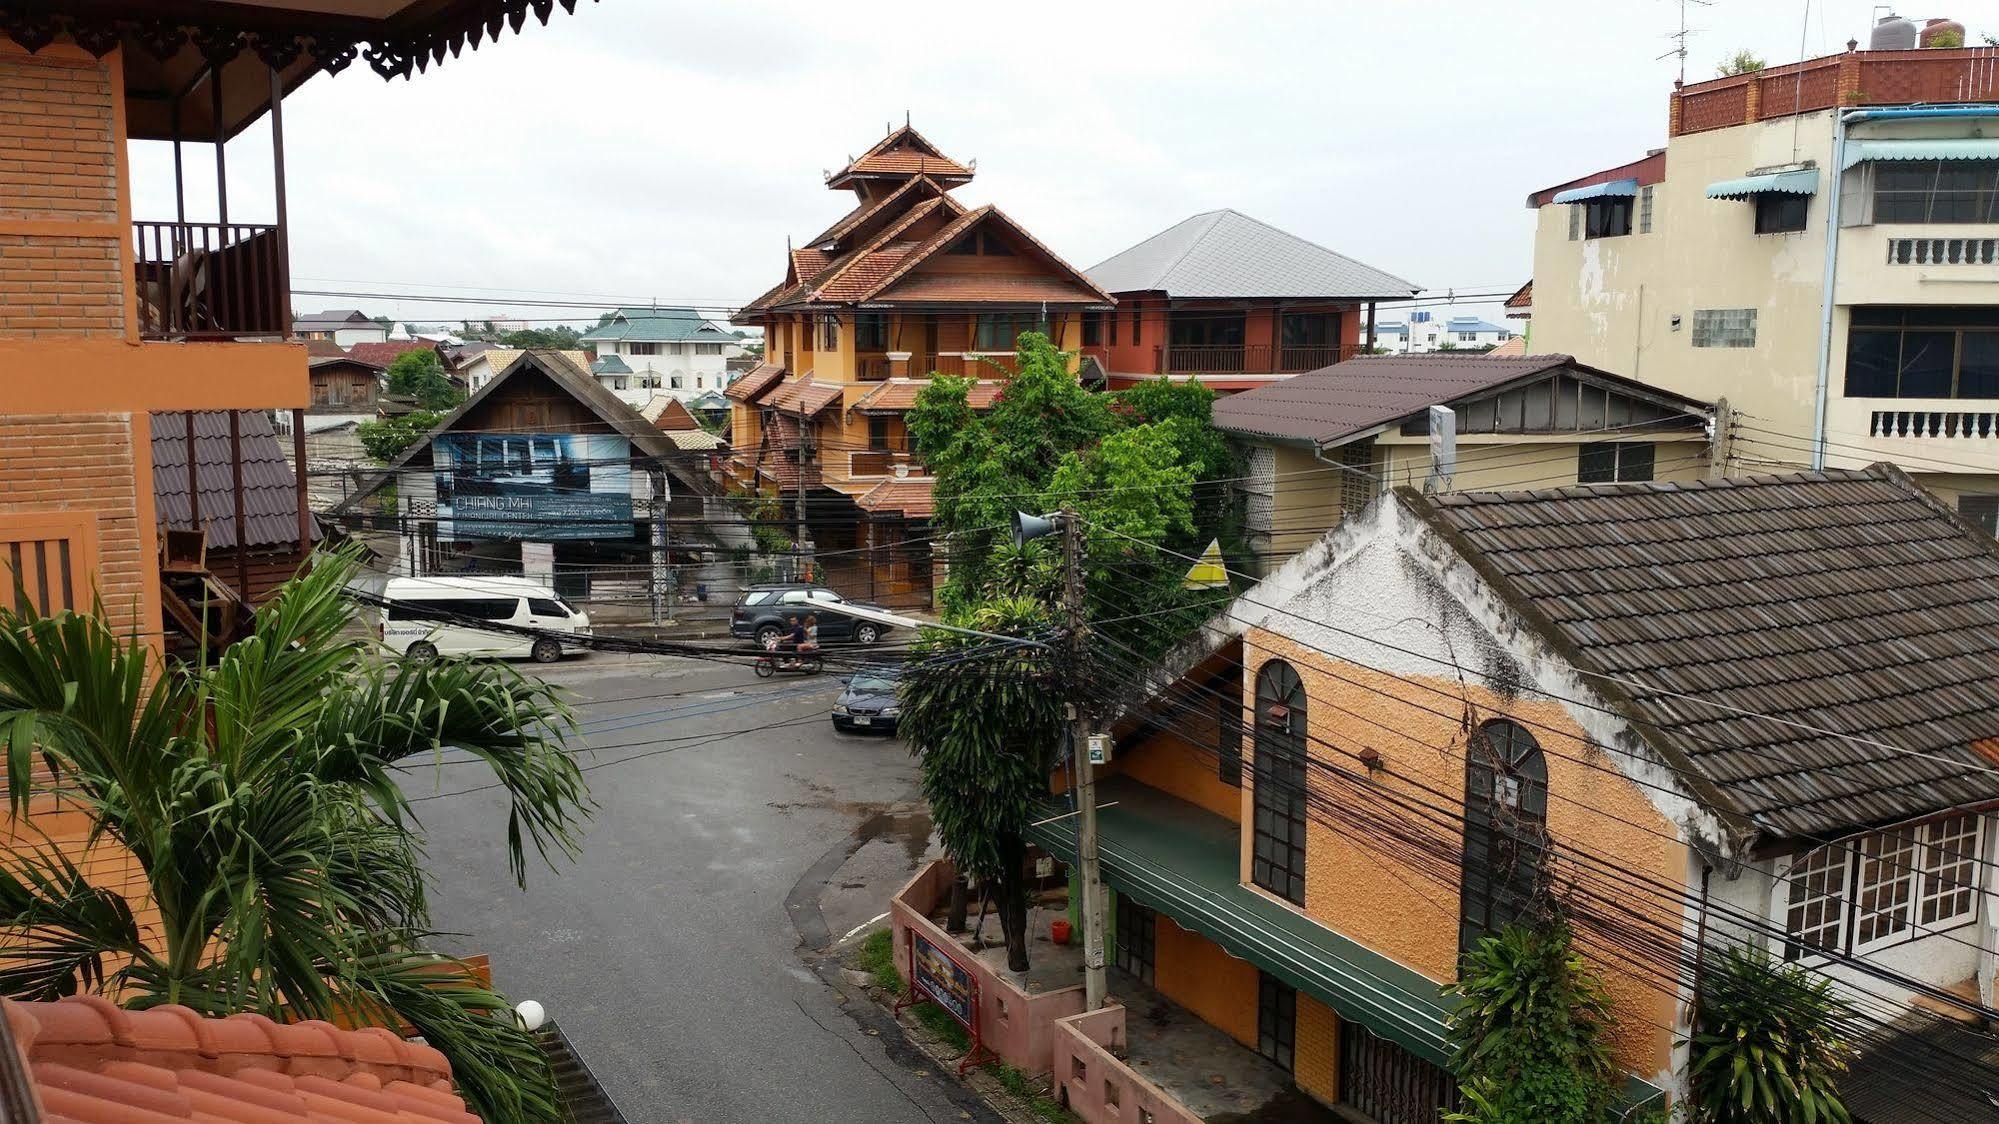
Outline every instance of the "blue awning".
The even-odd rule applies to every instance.
[[[1551,201],[1556,204],[1566,204],[1581,203],[1600,198],[1621,197],[1632,197],[1637,194],[1638,184],[1636,178],[1627,178],[1608,182],[1570,189],[1557,193]]]
[[[1721,181],[1710,185],[1706,190],[1707,197],[1715,199],[1746,199],[1763,194],[1816,195],[1819,175],[1817,169],[1802,169],[1755,175]]]
[[[1929,139],[1869,139],[1847,141],[1843,166],[1849,168],[1867,161],[1960,160],[1999,160],[1999,138],[1933,138]]]

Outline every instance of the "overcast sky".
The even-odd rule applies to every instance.
[[[1531,190],[1639,156],[1664,140],[1677,0],[1436,0],[1382,4],[1197,2],[818,3],[583,0],[574,16],[557,15],[408,80],[384,83],[360,61],[339,77],[317,76],[285,102],[295,288],[468,296],[463,305],[300,295],[300,309],[353,306],[415,322],[512,312],[526,318],[594,320],[587,312],[510,305],[507,296],[737,306],[781,278],[786,236],[809,237],[852,204],[821,180],[907,114],[947,155],[979,163],[960,199],[995,203],[1081,269],[1197,212],[1229,206],[1433,289],[1509,290],[1531,273]],[[1867,38],[1869,2],[1725,0],[1703,7],[1689,1],[1689,80],[1711,77],[1719,60],[1744,47],[1775,63],[1840,50],[1849,37]],[[260,126],[230,145],[232,218],[268,215],[269,134]],[[157,144],[135,157],[139,217],[171,216],[171,173]]]

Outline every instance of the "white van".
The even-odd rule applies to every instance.
[[[544,663],[559,660],[565,652],[581,650],[581,645],[566,644],[555,637],[482,629],[459,618],[475,618],[512,626],[587,637],[591,634],[588,616],[566,604],[551,588],[524,578],[478,576],[474,577],[391,577],[386,585],[379,636],[386,648],[411,658],[428,659],[440,655],[527,656]]]

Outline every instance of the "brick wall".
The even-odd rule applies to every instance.
[[[151,537],[139,526],[137,484],[131,417],[123,414],[0,416],[0,531],[3,540],[10,517],[58,512],[95,511],[96,558],[79,561],[92,569],[96,593],[103,598],[109,618],[116,626],[150,631],[153,626],[139,620],[145,585],[155,579],[149,555]]]
[[[1299,1088],[1328,1106],[1337,1103],[1339,1094],[1338,1073],[1339,1018],[1333,1010],[1310,995],[1301,993],[1297,996],[1293,1076]]]
[[[29,56],[12,48],[0,50],[0,336],[123,335],[126,286],[121,264],[122,240],[128,236],[121,221],[116,54],[102,61],[51,54]]]

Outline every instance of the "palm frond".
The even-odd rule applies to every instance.
[[[45,1000],[106,987],[112,962],[149,959],[149,953],[129,902],[122,895],[91,885],[79,866],[53,842],[37,846],[16,846],[0,850],[0,928],[8,938],[0,944],[0,993],[17,1000]]]

